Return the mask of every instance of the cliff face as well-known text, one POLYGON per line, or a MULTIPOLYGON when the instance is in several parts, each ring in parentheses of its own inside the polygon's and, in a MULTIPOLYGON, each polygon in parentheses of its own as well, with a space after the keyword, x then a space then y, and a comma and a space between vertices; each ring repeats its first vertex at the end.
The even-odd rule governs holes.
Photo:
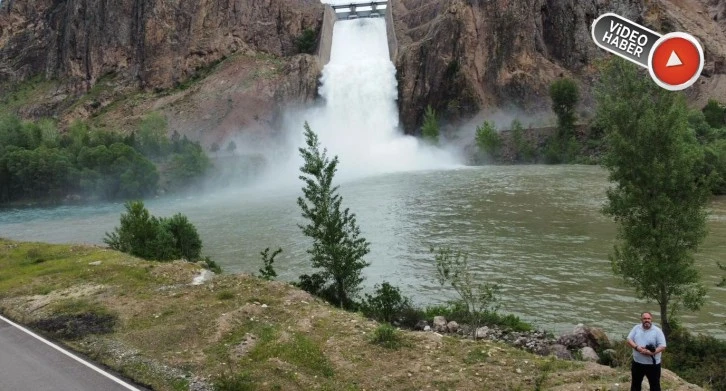
POLYGON ((117 74, 145 89, 154 88, 159 89, 171 87, 193 75, 196 70, 236 52, 258 51, 278 56, 288 56, 296 53, 295 39, 307 28, 315 28, 321 23, 323 7, 318 0, 132 0, 5 0, 0 13, 0 82, 19 82, 35 75, 63 79, 70 87, 80 90, 88 89, 101 77, 107 74, 117 74))
MULTIPOLYGON (((296 55, 298 48, 294 41, 307 29, 320 31, 324 6, 317 0, 4 0, 0 6, 0 96, 11 85, 38 76, 56 80, 60 85, 49 99, 40 99, 21 111, 26 116, 57 115, 63 119, 94 116, 121 95, 108 92, 80 105, 74 100, 108 78, 117 90, 166 91, 191 79, 209 75, 214 64, 226 59, 222 67, 215 67, 209 76, 189 91, 176 92, 145 104, 111 113, 115 122, 143 114, 144 110, 162 110, 183 134, 227 134, 231 129, 273 120, 275 109, 286 102, 309 102, 316 96, 316 82, 322 65, 312 56, 296 55)), ((590 91, 596 77, 594 63, 609 54, 592 43, 590 31, 592 21, 603 12, 615 12, 659 32, 684 31, 695 35, 705 47, 706 64, 701 80, 686 92, 694 106, 702 106, 709 97, 726 101, 726 0, 392 0, 398 48, 399 105, 403 127, 410 133, 416 132, 426 105, 431 105, 448 121, 464 120, 479 112, 514 108, 528 112, 549 112, 548 85, 559 76, 573 77, 581 83, 585 107, 592 103, 590 91)))
POLYGON ((401 121, 410 132, 420 124, 424 108, 429 104, 451 121, 485 110, 516 108, 531 112, 549 110, 548 86, 556 78, 562 76, 573 77, 581 82, 586 105, 590 99, 590 88, 594 81, 594 61, 609 54, 593 44, 590 31, 593 20, 603 13, 614 12, 662 33, 679 30, 691 33, 701 41, 706 53, 706 64, 701 81, 687 92, 694 104, 701 105, 710 97, 726 100, 726 69, 723 64, 726 51, 726 0, 664 0, 646 1, 624 0, 526 0, 520 1, 498 0, 402 0, 395 4, 395 16, 399 47, 398 61, 401 121))

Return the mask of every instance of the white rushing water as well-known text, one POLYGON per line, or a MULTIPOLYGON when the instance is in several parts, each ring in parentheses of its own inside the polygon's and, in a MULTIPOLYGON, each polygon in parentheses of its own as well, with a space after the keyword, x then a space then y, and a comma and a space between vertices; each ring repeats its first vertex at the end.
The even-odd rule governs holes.
POLYGON ((454 152, 425 144, 415 137, 404 135, 399 126, 397 103, 397 84, 395 67, 389 58, 385 22, 384 18, 363 18, 355 20, 343 20, 336 22, 334 28, 330 62, 323 68, 319 93, 325 104, 305 110, 287 122, 292 134, 291 144, 295 149, 290 152, 289 160, 271 172, 270 180, 278 184, 281 178, 293 178, 297 181, 298 171, 302 161, 296 149, 304 145, 303 126, 305 120, 319 137, 322 147, 326 148, 330 157, 337 155, 340 159, 338 179, 345 181, 385 173, 458 167, 461 163, 454 152))

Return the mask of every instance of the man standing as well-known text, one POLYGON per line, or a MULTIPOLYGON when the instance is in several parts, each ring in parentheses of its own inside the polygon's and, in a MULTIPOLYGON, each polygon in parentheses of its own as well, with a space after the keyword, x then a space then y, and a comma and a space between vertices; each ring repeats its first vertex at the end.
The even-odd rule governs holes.
POLYGON ((641 324, 635 325, 627 337, 627 344, 634 349, 633 354, 633 361, 631 367, 631 391, 640 391, 643 377, 647 377, 651 391, 661 391, 660 385, 661 369, 661 354, 666 348, 666 342, 665 337, 661 329, 652 324, 652 314, 644 311, 641 315, 641 324))

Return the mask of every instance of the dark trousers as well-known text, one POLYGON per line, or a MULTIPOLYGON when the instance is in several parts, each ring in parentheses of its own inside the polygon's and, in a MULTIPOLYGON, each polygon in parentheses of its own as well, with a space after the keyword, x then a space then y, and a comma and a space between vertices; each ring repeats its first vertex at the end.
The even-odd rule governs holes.
POLYGON ((651 391, 661 391, 660 383, 661 369, 661 364, 647 365, 638 363, 633 360, 631 367, 632 382, 631 383, 631 391, 641 391, 641 385, 644 377, 647 377, 651 391))

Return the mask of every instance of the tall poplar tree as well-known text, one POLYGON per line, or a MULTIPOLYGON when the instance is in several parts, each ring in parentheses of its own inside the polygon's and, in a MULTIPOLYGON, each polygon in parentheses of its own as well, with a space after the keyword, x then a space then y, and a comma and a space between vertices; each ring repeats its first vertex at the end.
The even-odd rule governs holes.
POLYGON ((706 236, 706 208, 710 194, 710 179, 703 168, 704 160, 703 152, 687 122, 688 110, 682 94, 665 90, 655 85, 646 73, 639 73, 635 66, 618 58, 603 65, 601 82, 596 92, 598 121, 605 130, 608 151, 603 164, 609 171, 609 179, 615 185, 608 190, 604 213, 613 217, 618 225, 618 241, 610 257, 614 272, 622 277, 625 283, 635 288, 638 297, 659 303, 661 324, 665 333, 671 332, 671 316, 682 307, 695 311, 703 304, 705 289, 695 265, 694 254, 706 236))

